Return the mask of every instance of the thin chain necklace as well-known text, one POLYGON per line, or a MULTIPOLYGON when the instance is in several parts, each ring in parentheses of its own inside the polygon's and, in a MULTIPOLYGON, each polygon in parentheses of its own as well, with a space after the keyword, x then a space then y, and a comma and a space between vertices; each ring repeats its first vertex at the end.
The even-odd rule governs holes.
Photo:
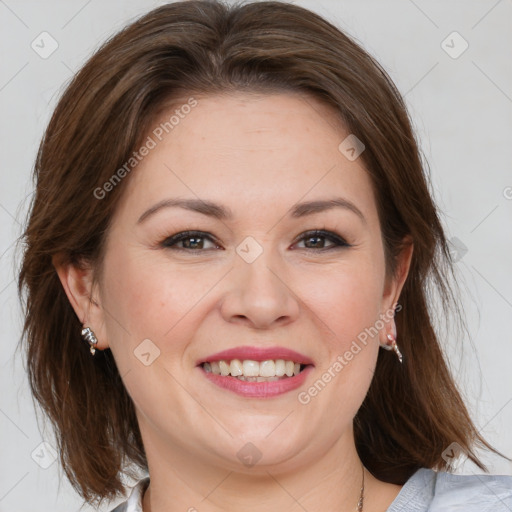
POLYGON ((364 492, 364 474, 365 476, 364 469, 364 465, 362 465, 362 483, 360 495, 359 500, 357 506, 357 512, 363 512, 364 492))

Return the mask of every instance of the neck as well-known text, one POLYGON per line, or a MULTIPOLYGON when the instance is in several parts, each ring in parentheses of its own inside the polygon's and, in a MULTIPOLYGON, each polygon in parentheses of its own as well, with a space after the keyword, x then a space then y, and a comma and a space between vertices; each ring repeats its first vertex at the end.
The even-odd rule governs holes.
MULTIPOLYGON (((280 464, 264 465, 264 457, 253 467, 245 467, 231 460, 217 461, 212 459, 198 460, 191 457, 190 452, 163 442, 153 436, 144 436, 151 483, 143 498, 143 512, 159 512, 181 510, 208 512, 237 512, 242 509, 248 512, 261 512, 271 510, 333 510, 341 512, 352 512, 357 509, 362 483, 362 465, 355 449, 352 432, 349 432, 323 453, 315 452, 314 446, 309 452, 305 450, 280 464)), ((370 473, 365 472, 365 512, 369 512, 367 495, 375 480, 370 473)))

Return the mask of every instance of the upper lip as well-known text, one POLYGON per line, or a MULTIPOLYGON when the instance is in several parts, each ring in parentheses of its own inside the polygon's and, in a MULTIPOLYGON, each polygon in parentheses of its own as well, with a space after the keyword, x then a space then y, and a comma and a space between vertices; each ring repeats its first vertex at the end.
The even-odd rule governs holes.
POLYGON ((293 361, 297 363, 306 364, 314 364, 312 359, 303 354, 288 348, 278 346, 265 348, 254 346, 241 346, 222 351, 208 356, 197 361, 197 366, 207 362, 218 361, 222 360, 229 361, 235 359, 260 361, 281 359, 293 361))

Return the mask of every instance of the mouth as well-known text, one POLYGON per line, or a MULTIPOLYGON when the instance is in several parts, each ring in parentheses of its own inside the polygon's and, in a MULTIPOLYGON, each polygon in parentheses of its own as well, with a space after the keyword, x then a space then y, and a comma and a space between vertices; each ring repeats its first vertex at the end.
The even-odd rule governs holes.
POLYGON ((215 385, 245 397, 268 398, 288 392, 302 385, 314 366, 313 360, 302 354, 282 347, 267 348, 255 347, 239 347, 211 355, 204 359, 197 361, 197 367, 206 378, 215 385))
POLYGON ((205 372, 224 377, 230 376, 236 378, 241 381, 252 382, 273 382, 279 380, 291 378, 300 374, 308 365, 299 363, 292 360, 284 360, 282 359, 258 361, 248 359, 242 360, 237 359, 227 360, 210 361, 205 362, 200 365, 205 372))

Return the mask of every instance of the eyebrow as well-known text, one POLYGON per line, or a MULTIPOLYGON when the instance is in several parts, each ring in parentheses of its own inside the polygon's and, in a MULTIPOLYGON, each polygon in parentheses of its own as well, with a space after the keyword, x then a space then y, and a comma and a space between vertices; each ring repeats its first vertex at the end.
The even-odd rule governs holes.
MULTIPOLYGON (((139 218, 137 224, 141 223, 161 209, 168 208, 177 207, 200 213, 207 216, 221 220, 232 220, 234 216, 231 210, 227 207, 207 200, 195 199, 183 199, 176 198, 172 199, 165 199, 157 203, 144 212, 139 218)), ((342 208, 354 213, 366 224, 366 219, 360 209, 354 204, 348 200, 340 197, 324 200, 317 200, 296 204, 288 211, 292 218, 299 218, 336 208, 342 208)))

